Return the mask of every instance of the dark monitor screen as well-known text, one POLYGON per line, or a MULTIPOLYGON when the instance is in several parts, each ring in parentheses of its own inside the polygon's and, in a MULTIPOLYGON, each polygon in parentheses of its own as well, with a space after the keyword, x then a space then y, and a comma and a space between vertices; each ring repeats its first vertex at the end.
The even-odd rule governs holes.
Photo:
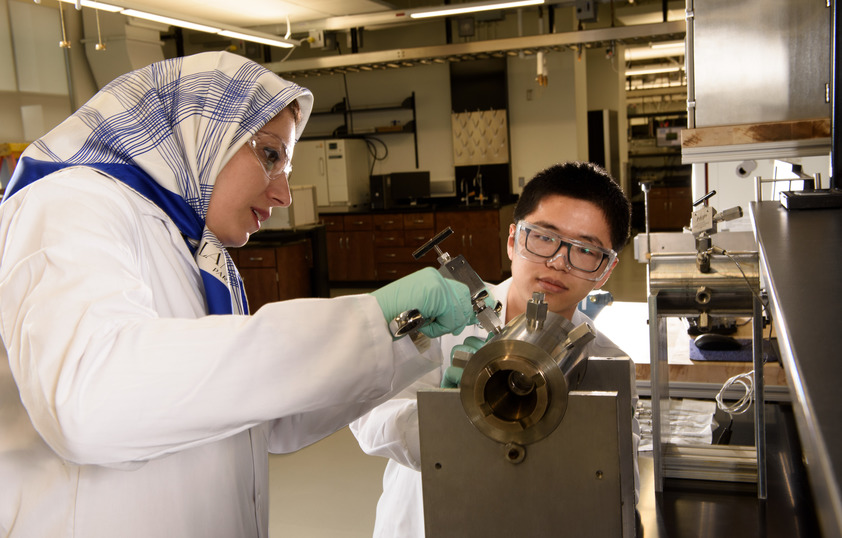
POLYGON ((392 201, 396 204, 410 204, 430 197, 430 174, 426 171, 419 172, 399 172, 388 174, 389 187, 392 201))

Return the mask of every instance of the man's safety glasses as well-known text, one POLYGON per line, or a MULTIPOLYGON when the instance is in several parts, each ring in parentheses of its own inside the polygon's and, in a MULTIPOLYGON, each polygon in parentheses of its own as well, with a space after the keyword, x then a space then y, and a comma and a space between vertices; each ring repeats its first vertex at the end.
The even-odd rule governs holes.
POLYGON ((292 168, 291 160, 285 144, 276 136, 269 133, 258 131, 248 140, 246 144, 254 154, 263 168, 267 176, 270 180, 274 180, 284 175, 288 177, 291 172, 292 168))
POLYGON ((598 281, 602 279, 616 260, 617 254, 614 250, 574 239, 566 238, 552 231, 522 220, 517 223, 514 240, 514 247, 515 253, 526 260, 538 263, 550 263, 563 256, 567 270, 579 277, 591 281, 598 281))

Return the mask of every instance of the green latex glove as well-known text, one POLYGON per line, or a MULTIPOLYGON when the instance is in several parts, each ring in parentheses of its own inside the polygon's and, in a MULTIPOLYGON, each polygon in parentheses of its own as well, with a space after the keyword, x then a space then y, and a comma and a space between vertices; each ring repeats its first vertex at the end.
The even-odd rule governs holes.
POLYGON ((454 346, 450 353, 451 359, 451 365, 445 370, 441 384, 441 388, 459 388, 464 367, 453 365, 455 352, 464 352, 472 355, 478 351, 484 344, 494 336, 490 333, 486 340, 478 337, 472 336, 467 337, 462 344, 454 346))
POLYGON ((469 324, 476 323, 468 287, 460 282, 445 278, 435 269, 429 267, 411 274, 372 292, 379 304, 387 321, 390 322, 402 312, 416 308, 428 322, 419 331, 432 339, 448 333, 459 334, 469 324))

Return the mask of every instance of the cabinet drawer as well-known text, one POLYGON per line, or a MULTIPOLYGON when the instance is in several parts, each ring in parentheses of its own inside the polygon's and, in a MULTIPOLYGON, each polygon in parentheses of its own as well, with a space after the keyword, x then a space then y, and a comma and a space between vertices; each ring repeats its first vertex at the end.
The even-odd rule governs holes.
POLYGON ((326 231, 344 231, 343 216, 341 215, 323 215, 322 220, 325 226, 326 231))
POLYGON ((399 230, 395 231, 376 231, 374 242, 376 247, 400 247, 405 246, 404 237, 404 232, 399 230))
POLYGON ((434 228, 434 217, 433 213, 411 213, 403 215, 403 226, 405 230, 420 229, 430 229, 434 228))
POLYGON ((417 248, 421 246, 428 241, 435 235, 434 231, 432 229, 428 230, 404 231, 403 245, 408 247, 417 248))
POLYGON ((276 267, 274 248, 247 248, 239 251, 238 256, 239 267, 276 267))
POLYGON ((372 229, 372 215, 345 215, 343 220, 344 224, 344 231, 368 230, 372 229))
POLYGON ((373 216, 374 230, 399 230, 403 229, 403 219, 401 215, 393 214, 381 214, 373 216))
POLYGON ((383 263, 381 264, 377 264, 377 278, 380 280, 392 280, 404 277, 427 266, 426 264, 416 263, 383 263))
POLYGON ((408 247, 385 247, 375 249, 375 263, 409 263, 415 261, 411 254, 415 249, 408 247))

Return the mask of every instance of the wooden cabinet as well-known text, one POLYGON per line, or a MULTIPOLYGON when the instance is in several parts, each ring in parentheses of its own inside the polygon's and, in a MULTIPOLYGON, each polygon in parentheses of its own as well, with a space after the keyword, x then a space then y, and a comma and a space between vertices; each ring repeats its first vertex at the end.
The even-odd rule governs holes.
POLYGON ((368 214, 355 214, 351 215, 329 214, 323 216, 326 229, 327 242, 328 276, 330 281, 370 281, 376 279, 374 256, 374 245, 372 216, 368 214))
POLYGON ((395 280, 425 267, 438 267, 435 250, 417 261, 411 254, 449 225, 455 233, 442 243, 440 248, 454 257, 462 253, 482 279, 497 283, 506 277, 511 268, 506 253, 506 240, 514 206, 508 205, 501 208, 435 211, 344 214, 322 214, 327 236, 328 275, 331 282, 379 282, 395 280))
POLYGON ((276 246, 248 246, 236 249, 228 249, 243 279, 250 312, 254 312, 267 303, 282 300, 311 296, 312 285, 310 275, 313 261, 311 243, 309 239, 304 239, 276 246))
POLYGON ((692 210, 692 196, 690 187, 653 187, 649 193, 649 223, 651 231, 666 230, 680 230, 685 226, 689 226, 692 210))
POLYGON ((436 234, 434 227, 435 220, 432 212, 417 213, 373 214, 374 236, 375 269, 378 280, 395 280, 427 266, 437 266, 434 255, 429 255, 419 261, 413 258, 412 253, 436 234))
POLYGON ((506 206, 501 209, 483 209, 436 212, 436 230, 441 230, 448 226, 453 229, 454 234, 444 241, 440 248, 454 256, 462 254, 481 278, 491 282, 498 282, 505 278, 505 274, 510 269, 505 247, 513 206, 506 206))

